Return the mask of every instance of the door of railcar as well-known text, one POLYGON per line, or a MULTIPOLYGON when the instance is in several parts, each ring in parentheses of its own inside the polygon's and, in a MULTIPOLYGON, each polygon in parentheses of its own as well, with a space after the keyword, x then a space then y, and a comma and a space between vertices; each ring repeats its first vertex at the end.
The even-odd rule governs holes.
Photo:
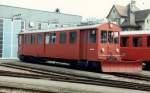
POLYGON ((108 57, 106 57, 110 60, 116 60, 117 58, 118 56, 119 58, 119 51, 120 53, 119 48, 120 48, 119 45, 119 32, 110 30, 109 32, 108 30, 108 49, 107 47, 108 51, 107 50, 108 57))
POLYGON ((115 60, 119 58, 119 32, 118 31, 106 30, 101 30, 100 33, 100 39, 99 50, 100 50, 99 54, 99 58, 101 59, 108 60, 106 59, 111 60, 115 60))
POLYGON ((85 30, 81 30, 80 33, 80 59, 82 60, 86 60, 87 58, 87 45, 88 41, 87 43, 88 39, 87 40, 88 36, 88 32, 85 30))
POLYGON ((23 54, 23 35, 19 35, 18 38, 18 56, 23 54))
POLYGON ((96 39, 97 35, 97 30, 95 29, 88 29, 86 30, 82 30, 80 34, 80 57, 82 60, 95 61, 96 58, 97 60, 97 37, 96 39))
POLYGON ((37 57, 41 57, 44 56, 44 34, 43 33, 40 33, 36 34, 37 36, 36 50, 35 53, 36 51, 37 57))

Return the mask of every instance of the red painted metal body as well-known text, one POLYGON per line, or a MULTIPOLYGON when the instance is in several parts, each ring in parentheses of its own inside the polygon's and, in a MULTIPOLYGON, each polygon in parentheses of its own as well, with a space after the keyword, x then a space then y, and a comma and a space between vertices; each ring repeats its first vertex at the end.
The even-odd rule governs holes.
POLYGON ((137 62, 132 62, 126 63, 121 61, 120 54, 120 42, 119 38, 120 36, 119 32, 121 31, 121 28, 114 24, 107 23, 103 24, 94 26, 80 27, 65 29, 58 29, 50 31, 43 31, 25 32, 21 32, 19 35, 19 41, 18 56, 27 56, 44 58, 51 59, 73 60, 80 61, 85 61, 96 62, 101 63, 102 70, 105 72, 132 72, 139 71, 141 67, 142 66, 137 65, 137 62), (53 43, 47 44, 46 41, 46 37, 47 35, 51 35, 52 33, 56 33, 55 37, 56 35, 55 43, 51 44, 53 43), (66 42, 62 44, 60 42, 60 36, 61 32, 65 32, 66 34, 66 42), (77 33, 76 34, 76 39, 74 43, 70 43, 70 38, 73 37, 69 34, 73 32, 77 33), (42 35, 42 43, 40 44, 38 44, 38 36, 39 34, 42 35), (114 43, 115 41, 114 36, 115 38, 115 33, 118 33, 118 39, 118 43, 114 43), (31 42, 31 36, 34 35, 35 37, 35 41, 32 45, 31 42), (102 38, 102 32, 104 32, 103 35, 106 31, 106 35, 104 35, 104 38, 107 40, 103 41, 102 38), (135 67, 136 70, 130 70, 132 69, 134 64, 136 64, 135 67), (112 35, 112 41, 111 40, 110 42, 108 37, 111 37, 111 36, 108 35, 112 35), (28 40, 25 39, 26 35, 29 35, 28 40), (24 43, 27 41, 28 41, 28 43, 24 43), (102 41, 104 42, 106 43, 102 43, 102 41))
POLYGON ((124 47, 121 43, 121 49, 122 59, 125 60, 135 61, 138 60, 146 62, 150 62, 150 47, 148 46, 146 45, 148 45, 148 41, 147 37, 150 36, 150 34, 146 34, 142 33, 144 34, 135 34, 121 35, 121 41, 125 38, 123 37, 128 37, 128 46, 124 47), (133 39, 135 37, 140 37, 142 38, 141 43, 142 41, 142 45, 137 47, 134 47, 133 44, 134 44, 133 39))

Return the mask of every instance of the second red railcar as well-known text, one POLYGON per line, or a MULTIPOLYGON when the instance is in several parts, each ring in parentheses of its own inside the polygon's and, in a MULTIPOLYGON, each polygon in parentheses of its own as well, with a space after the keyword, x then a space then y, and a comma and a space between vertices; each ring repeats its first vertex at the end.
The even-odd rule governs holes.
POLYGON ((122 57, 123 60, 128 60, 132 61, 130 60, 134 61, 136 60, 141 61, 147 64, 148 67, 150 64, 150 31, 128 31, 126 32, 121 32, 121 52, 123 56, 122 57))

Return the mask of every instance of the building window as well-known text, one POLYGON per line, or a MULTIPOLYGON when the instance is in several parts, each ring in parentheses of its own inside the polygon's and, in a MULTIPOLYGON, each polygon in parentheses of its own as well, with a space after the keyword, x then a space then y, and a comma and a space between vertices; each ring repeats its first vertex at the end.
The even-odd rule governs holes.
POLYGON ((38 23, 38 30, 41 30, 41 23, 38 23))
POLYGON ((114 32, 110 31, 108 33, 108 41, 109 43, 113 43, 113 33, 114 32))
POLYGON ((119 43, 119 32, 114 32, 114 43, 117 44, 119 43))
POLYGON ((72 42, 72 44, 76 42, 77 37, 77 33, 74 31, 75 32, 71 32, 69 33, 70 39, 69 40, 71 44, 72 42))
POLYGON ((141 47, 142 45, 142 37, 133 37, 133 46, 136 47, 141 47))
POLYGON ((129 37, 121 37, 121 47, 128 47, 129 45, 129 37))
POLYGON ((60 43, 66 43, 66 32, 60 32, 60 43))
POLYGON ((25 28, 25 21, 22 21, 21 24, 21 30, 24 30, 25 28))
POLYGON ((38 44, 42 44, 42 35, 40 34, 38 34, 38 44))
POLYGON ((33 35, 31 35, 31 44, 34 44, 35 42, 35 36, 33 35))
POLYGON ((150 47, 150 36, 147 36, 147 47, 150 47))
POLYGON ((91 30, 89 34, 89 39, 91 43, 96 43, 96 30, 91 30))
POLYGON ((53 44, 57 43, 56 42, 56 33, 54 32, 50 34, 52 35, 49 37, 51 37, 50 42, 53 44))
POLYGON ((107 31, 101 31, 101 43, 107 43, 107 31))
POLYGON ((50 43, 50 34, 46 34, 45 39, 45 43, 48 44, 50 43))

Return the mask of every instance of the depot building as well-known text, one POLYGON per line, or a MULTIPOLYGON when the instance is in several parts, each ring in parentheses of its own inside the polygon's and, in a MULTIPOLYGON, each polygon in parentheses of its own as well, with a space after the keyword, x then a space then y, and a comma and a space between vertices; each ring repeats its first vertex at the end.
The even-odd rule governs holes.
POLYGON ((39 30, 46 30, 55 28, 75 26, 80 25, 82 18, 81 16, 69 14, 66 14, 58 12, 53 12, 45 11, 30 9, 23 8, 10 6, 4 5, 0 5, 0 12, 1 10, 0 17, 0 59, 16 59, 17 57, 18 43, 17 34, 21 31, 28 30, 26 31, 39 30))

